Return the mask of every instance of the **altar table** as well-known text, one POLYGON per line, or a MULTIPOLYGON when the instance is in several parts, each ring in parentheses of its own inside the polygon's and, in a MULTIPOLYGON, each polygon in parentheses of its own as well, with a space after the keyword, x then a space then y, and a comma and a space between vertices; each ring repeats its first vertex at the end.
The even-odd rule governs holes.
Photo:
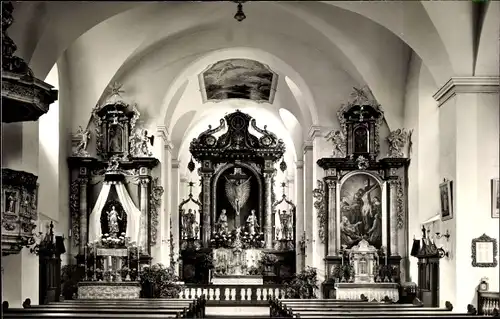
POLYGON ((215 285, 263 285, 263 278, 262 276, 254 275, 245 275, 241 276, 229 275, 227 276, 217 276, 212 278, 211 283, 215 285))
POLYGON ((379 302, 383 301, 386 296, 390 298, 393 302, 397 302, 399 299, 399 285, 395 283, 335 283, 336 295, 336 299, 349 300, 359 300, 362 293, 367 297, 369 301, 375 300, 379 302))

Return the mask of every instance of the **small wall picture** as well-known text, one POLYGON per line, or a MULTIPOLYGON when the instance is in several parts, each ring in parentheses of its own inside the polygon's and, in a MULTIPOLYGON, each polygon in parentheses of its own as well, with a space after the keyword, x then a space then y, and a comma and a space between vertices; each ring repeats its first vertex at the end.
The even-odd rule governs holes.
POLYGON ((444 182, 439 185, 440 193, 441 216, 441 220, 443 221, 448 220, 453 218, 453 196, 452 181, 445 180, 444 182))
POLYGON ((491 180, 491 217, 494 218, 499 218, 500 212, 500 179, 496 178, 491 180))

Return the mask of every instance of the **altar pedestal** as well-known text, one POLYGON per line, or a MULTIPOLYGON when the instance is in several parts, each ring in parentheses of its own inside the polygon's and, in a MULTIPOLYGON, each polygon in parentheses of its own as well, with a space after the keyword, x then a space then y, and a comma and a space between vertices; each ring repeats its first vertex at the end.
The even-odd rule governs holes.
POLYGON ((105 282, 93 281, 91 282, 82 282, 78 283, 78 299, 136 299, 140 298, 141 284, 138 282, 133 281, 125 282, 105 282))
POLYGON ((263 285, 263 278, 264 277, 260 276, 244 275, 246 276, 219 276, 212 278, 211 283, 215 285, 263 285))
POLYGON ((336 295, 336 299, 347 300, 359 300, 361 295, 362 294, 367 297, 369 301, 375 300, 379 302, 382 302, 386 296, 392 300, 393 302, 397 302, 399 299, 399 285, 395 283, 335 283, 336 295))

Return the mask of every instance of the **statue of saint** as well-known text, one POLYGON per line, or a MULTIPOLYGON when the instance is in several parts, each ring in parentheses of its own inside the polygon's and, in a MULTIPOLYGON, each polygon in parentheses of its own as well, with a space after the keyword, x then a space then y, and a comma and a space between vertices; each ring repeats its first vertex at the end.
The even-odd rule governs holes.
POLYGON ((226 210, 224 209, 222 210, 217 222, 218 232, 221 233, 227 233, 228 229, 228 223, 227 219, 226 210))
POLYGON ((115 208, 115 206, 112 206, 112 210, 109 212, 107 212, 108 220, 108 227, 111 237, 116 237, 119 232, 119 227, 118 220, 122 220, 115 208))
POLYGON ((286 239, 291 240, 293 239, 293 229, 294 231, 293 222, 293 216, 290 211, 287 213, 288 217, 286 223, 287 227, 286 228, 286 239))
POLYGON ((118 126, 112 126, 109 131, 109 151, 114 152, 121 152, 122 150, 122 138, 121 133, 122 135, 122 129, 118 126))
POLYGON ((85 130, 80 126, 77 132, 77 134, 80 140, 77 145, 74 152, 75 155, 83 156, 87 156, 88 152, 86 151, 88 142, 90 138, 90 133, 89 129, 85 130))
POLYGON ((248 232, 252 235, 254 235, 256 232, 256 228, 260 227, 259 226, 257 218, 255 214, 255 210, 251 210, 251 212, 247 219, 247 224, 248 232))
POLYGON ((13 197, 12 193, 9 193, 9 194, 6 201, 6 211, 9 212, 15 212, 15 205, 16 201, 14 195, 13 197))
POLYGON ((192 209, 189 209, 187 213, 183 215, 183 228, 184 234, 187 239, 195 239, 196 237, 196 227, 197 223, 195 214, 194 214, 192 209))

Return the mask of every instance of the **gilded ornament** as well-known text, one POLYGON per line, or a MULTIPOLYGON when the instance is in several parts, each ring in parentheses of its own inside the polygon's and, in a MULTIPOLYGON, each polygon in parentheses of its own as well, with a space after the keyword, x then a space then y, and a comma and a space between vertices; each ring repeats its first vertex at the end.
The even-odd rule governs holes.
POLYGON ((313 205, 317 212, 318 226, 319 237, 321 241, 321 243, 325 243, 326 239, 326 226, 327 222, 325 202, 325 190, 323 181, 317 179, 317 187, 313 191, 313 196, 315 200, 313 205))
POLYGON ((347 141, 346 137, 341 130, 332 130, 325 136, 326 140, 331 142, 333 146, 333 150, 332 157, 335 158, 345 158, 347 154, 347 141))
POLYGON ((163 186, 159 185, 159 178, 154 178, 151 183, 150 206, 151 227, 150 230, 150 241, 152 246, 156 245, 157 241, 158 226, 159 224, 158 219, 159 215, 159 211, 161 204, 161 198, 164 192, 163 186))
POLYGON ((397 130, 391 131, 387 139, 389 146, 389 151, 387 156, 391 158, 401 158, 405 157, 403 150, 409 141, 410 134, 407 130, 403 129, 395 129, 397 130))

